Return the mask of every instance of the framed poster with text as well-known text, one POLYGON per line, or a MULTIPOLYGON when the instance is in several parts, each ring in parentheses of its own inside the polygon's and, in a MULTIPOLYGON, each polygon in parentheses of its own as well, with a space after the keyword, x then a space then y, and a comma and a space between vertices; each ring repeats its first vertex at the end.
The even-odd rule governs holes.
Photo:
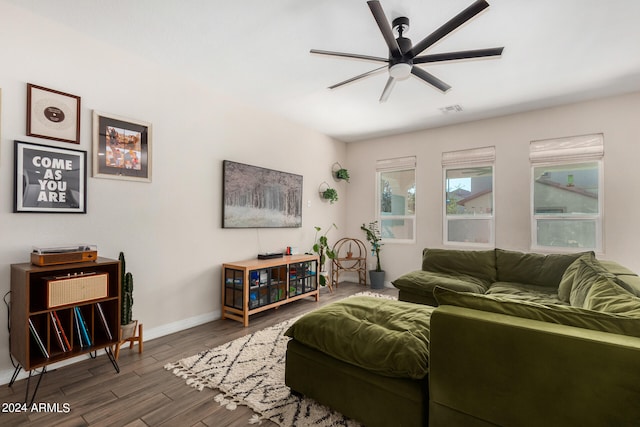
POLYGON ((66 149, 29 143, 15 140, 15 171, 14 212, 69 213, 86 213, 86 151, 66 149))

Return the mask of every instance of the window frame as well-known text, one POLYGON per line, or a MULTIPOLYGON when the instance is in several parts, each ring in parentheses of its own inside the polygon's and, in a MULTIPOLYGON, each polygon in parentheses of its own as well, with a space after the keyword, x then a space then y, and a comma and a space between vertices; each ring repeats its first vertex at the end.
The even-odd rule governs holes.
POLYGON ((443 183, 442 187, 443 195, 443 244, 446 246, 454 246, 467 248, 490 249, 495 247, 495 161, 483 162, 468 161, 449 165, 443 165, 443 183), (482 213, 476 214, 449 215, 447 212, 447 171, 459 169, 471 168, 473 167, 491 167, 492 173, 492 185, 491 189, 492 209, 491 214, 482 213), (458 220, 472 220, 485 221, 489 220, 489 241, 486 243, 449 241, 449 221, 456 221, 458 220))
POLYGON ((564 252, 569 253, 582 252, 591 250, 597 253, 602 253, 603 249, 604 234, 603 230, 604 222, 604 162, 602 158, 586 157, 578 159, 559 159, 554 161, 536 162, 531 162, 530 167, 530 209, 531 237, 530 250, 537 252, 564 252), (598 168, 598 210, 597 214, 580 213, 562 214, 535 214, 535 169, 541 167, 552 167, 567 166, 585 163, 596 163, 598 168), (580 221, 589 220, 594 220, 595 224, 595 247, 550 246, 542 245, 538 245, 538 220, 580 221))
POLYGON ((375 216, 382 231, 382 220, 410 220, 412 224, 411 231, 413 237, 409 239, 382 237, 381 243, 404 244, 415 244, 417 241, 417 218, 416 218, 418 190, 417 156, 409 156, 399 158, 380 160, 376 161, 375 188, 376 193, 375 198, 375 216), (414 185, 415 191, 414 210, 413 214, 397 215, 382 215, 381 207, 382 201, 382 190, 381 186, 383 173, 408 171, 412 170, 414 174, 414 185))

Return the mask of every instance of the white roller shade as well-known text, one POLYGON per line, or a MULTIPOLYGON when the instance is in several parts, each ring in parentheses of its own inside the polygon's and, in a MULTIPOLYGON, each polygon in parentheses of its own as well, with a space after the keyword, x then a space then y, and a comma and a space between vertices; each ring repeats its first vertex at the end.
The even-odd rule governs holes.
POLYGON ((470 149, 446 152, 442 152, 442 166, 449 166, 463 164, 465 165, 483 163, 491 163, 495 161, 495 146, 488 146, 490 147, 485 147, 470 149))
POLYGON ((533 163, 541 163, 563 161, 601 159, 604 155, 604 149, 603 134, 593 134, 555 139, 541 140, 530 142, 530 161, 533 163))

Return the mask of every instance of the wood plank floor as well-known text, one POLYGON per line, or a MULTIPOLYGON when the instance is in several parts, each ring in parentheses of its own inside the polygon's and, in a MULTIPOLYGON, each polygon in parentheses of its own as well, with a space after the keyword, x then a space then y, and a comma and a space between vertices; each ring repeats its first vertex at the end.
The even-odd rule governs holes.
MULTIPOLYGON (((195 354, 205 349, 214 347, 356 293, 370 289, 354 283, 344 282, 332 293, 322 287, 320 301, 316 303, 311 297, 254 315, 250 319, 250 327, 244 328, 240 323, 230 320, 218 320, 167 336, 145 342, 143 354, 139 355, 135 346, 133 350, 122 348, 118 362, 121 371, 118 375, 102 350, 96 359, 89 359, 48 372, 44 376, 35 401, 50 405, 50 411, 21 413, 0 413, 0 426, 131 426, 206 426, 225 427, 246 426, 254 412, 242 405, 232 412, 222 407, 213 398, 219 392, 208 389, 198 391, 190 387, 181 379, 164 369, 164 365, 195 354), (54 405, 59 403, 59 412, 50 412, 54 405)), ((0 386, 0 399, 3 411, 7 409, 5 403, 24 402, 27 380, 19 380, 11 388, 7 384, 0 386)), ((397 288, 386 288, 375 292, 397 296, 397 288)), ((274 423, 264 421, 260 427, 276 427, 274 423)))

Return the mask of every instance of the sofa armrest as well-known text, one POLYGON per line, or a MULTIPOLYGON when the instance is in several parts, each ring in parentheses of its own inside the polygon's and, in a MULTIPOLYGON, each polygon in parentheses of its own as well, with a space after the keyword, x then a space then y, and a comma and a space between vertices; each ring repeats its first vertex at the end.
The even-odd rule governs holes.
POLYGON ((493 425, 508 426, 573 425, 588 426, 614 425, 619 426, 640 425, 640 338, 630 337, 452 306, 441 306, 432 314, 430 353, 430 427, 481 426, 493 425))

